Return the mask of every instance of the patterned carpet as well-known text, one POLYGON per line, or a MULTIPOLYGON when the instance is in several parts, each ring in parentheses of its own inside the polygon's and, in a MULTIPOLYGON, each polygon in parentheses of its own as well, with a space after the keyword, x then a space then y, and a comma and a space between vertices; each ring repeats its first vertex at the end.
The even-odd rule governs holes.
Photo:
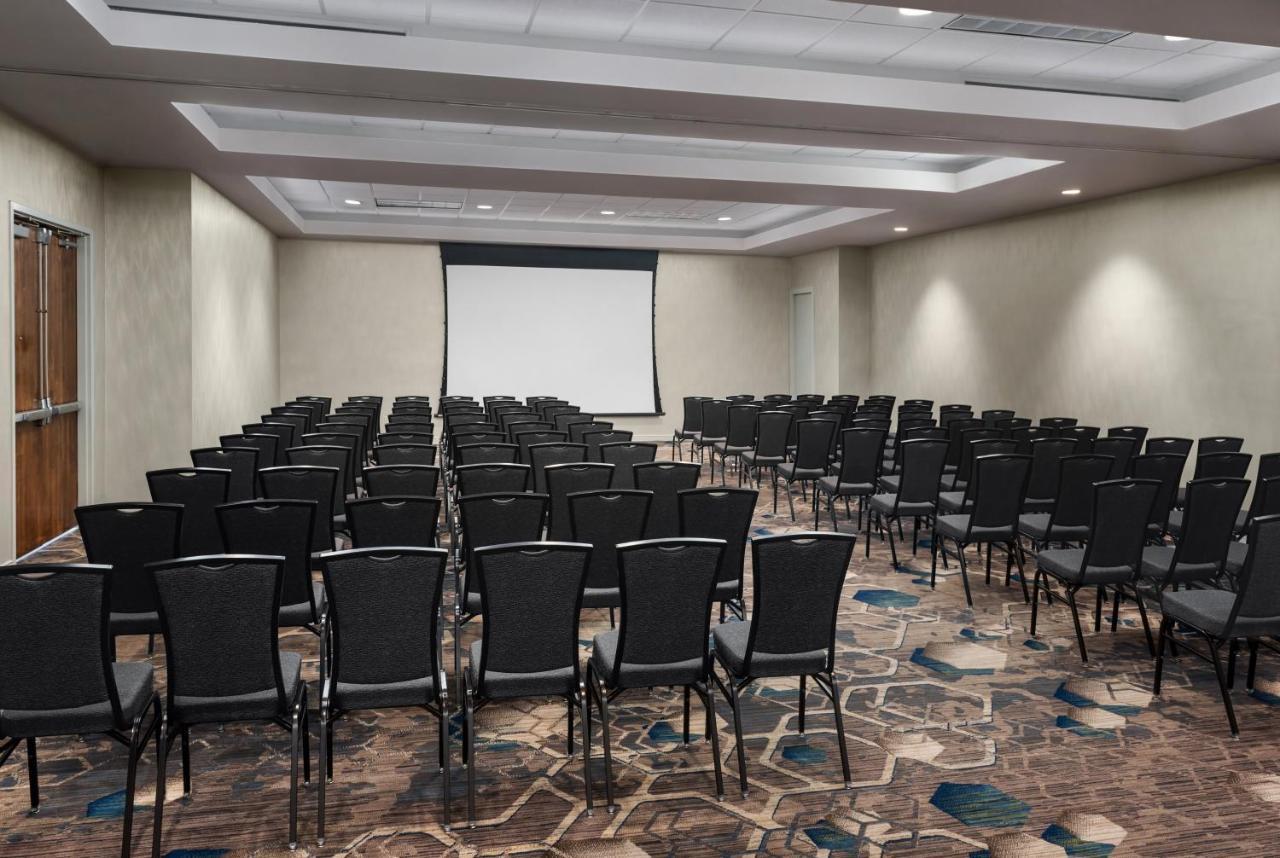
MULTIPOLYGON (((1191 656, 1167 663, 1164 698, 1150 696, 1152 669, 1134 610, 1123 611, 1118 634, 1087 632, 1091 663, 1081 665, 1064 603, 1041 611, 1041 636, 1033 641, 1019 587, 1002 587, 1003 562, 989 587, 974 576, 975 611, 966 610, 954 560, 934 592, 928 586, 928 540, 922 535, 919 556, 892 567, 887 546, 875 541, 868 561, 858 545, 839 612, 837 665, 856 790, 844 790, 827 700, 810 685, 808 735, 796 735, 796 681, 761 681, 745 697, 744 726, 752 787, 749 799, 739 798, 730 709, 717 700, 728 798, 715 802, 709 743, 680 744, 680 694, 631 692, 613 706, 618 813, 605 813, 598 727, 593 743, 598 809, 588 818, 582 798, 581 759, 565 757, 565 706, 559 701, 495 704, 478 712, 478 828, 441 829, 434 720, 425 713, 358 714, 340 722, 336 736, 336 782, 330 787, 327 846, 315 846, 314 786, 302 793, 300 856, 451 856, 514 855, 606 858, 764 855, 969 856, 973 858, 1273 855, 1280 838, 1280 687, 1274 662, 1260 662, 1258 691, 1234 695, 1243 735, 1231 740, 1211 669, 1191 656)), ((172 764, 163 849, 170 858, 286 855, 288 735, 276 728, 235 728, 193 732, 194 795, 183 801, 176 759, 172 764)), ((41 741, 43 803, 39 816, 28 818, 26 773, 20 752, 0 772, 0 856, 103 856, 118 853, 126 752, 106 738, 41 741)), ((149 851, 155 756, 149 753, 140 771, 134 853, 149 851)), ((806 529, 812 516, 793 525, 785 511, 773 516, 767 489, 756 511, 755 535, 806 529)), ((304 676, 317 677, 317 639, 303 632, 287 634, 284 645, 306 657, 304 676)), ((463 819, 465 778, 454 733, 454 819, 463 819)), ((605 611, 584 612, 582 640, 607 627, 605 611)), ((68 539, 45 559, 79 558, 79 543, 68 539)), ((125 639, 121 659, 144 658, 143 639, 125 639)), ((701 714, 694 698, 694 733, 700 733, 701 714)), ((475 622, 463 634, 467 642, 480 633, 475 622)))

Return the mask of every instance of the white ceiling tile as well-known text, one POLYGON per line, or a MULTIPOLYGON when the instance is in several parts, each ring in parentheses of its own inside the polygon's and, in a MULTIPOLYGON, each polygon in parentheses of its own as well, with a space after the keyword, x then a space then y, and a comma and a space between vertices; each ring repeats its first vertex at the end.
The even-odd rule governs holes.
POLYGON ((704 138, 692 138, 687 140, 682 144, 682 148, 729 150, 739 150, 745 148, 746 142, 739 140, 704 138))
POLYGON ((934 12, 928 15, 912 16, 901 14, 898 6, 867 5, 852 16, 852 20, 883 25, 929 29, 938 29, 956 18, 957 14, 946 12, 934 12))
POLYGON ((1124 77, 1122 82, 1147 86, 1170 87, 1187 87, 1209 82, 1213 80, 1242 70, 1253 65, 1247 60, 1198 54, 1185 54, 1172 57, 1161 63, 1124 77))
POLYGON ((331 16, 366 21, 422 24, 426 22, 426 0, 324 0, 324 10, 331 16))
POLYGON ((830 34, 803 54, 807 58, 853 63, 877 63, 906 48, 923 37, 926 33, 921 30, 903 27, 889 27, 850 21, 839 26, 830 34))
POLYGON ((520 137, 533 137, 554 138, 558 133, 556 129, 521 126, 504 126, 494 125, 489 133, 494 135, 520 137))
POLYGON ((626 38, 626 42, 707 49, 727 32, 741 17, 741 12, 730 9, 663 2, 650 2, 636 20, 626 38))
POLYGON ((856 157, 883 160, 905 160, 911 158, 917 153, 906 151, 873 149, 865 149, 858 153, 856 157))
MULTIPOLYGON (((321 14, 322 10, 320 0, 253 0, 253 8, 268 11, 295 13, 306 13, 321 14)), ((233 0, 213 6, 233 7, 237 5, 243 7, 247 4, 242 2, 238 3, 233 0)))
POLYGON ((966 74, 971 73, 998 75, 1035 75, 1083 56, 1097 47, 1086 43, 1044 39, 1009 37, 1002 37, 1002 43, 997 51, 965 67, 966 74))
POLYGON ((1169 58, 1167 53, 1109 46, 1101 46, 1088 54, 1045 72, 1040 77, 1068 79, 1111 80, 1127 75, 1169 58))
POLYGON ((1280 58, 1280 47, 1247 44, 1227 42, 1212 42, 1194 51, 1198 54, 1233 57, 1241 59, 1256 61, 1268 61, 1280 58))
POLYGON ((885 65, 897 67, 957 70, 999 51, 1005 36, 950 30, 939 30, 930 34, 884 61, 885 65))
POLYGON ((757 12, 752 12, 745 17, 716 44, 715 49, 760 54, 794 56, 802 52, 826 35, 835 26, 833 21, 826 19, 757 12))
POLYGON ((492 125, 468 123, 429 121, 423 123, 424 130, 430 132, 440 132, 458 134, 488 134, 492 125))
POLYGON ((409 199, 419 199, 420 188, 415 186, 383 184, 376 183, 372 185, 372 191, 375 196, 380 198, 409 199))
POLYGON ((1144 33, 1132 33, 1108 44, 1116 46, 1162 51, 1170 53, 1184 53, 1204 46, 1210 43, 1206 40, 1190 39, 1183 41, 1168 41, 1163 35, 1144 33))
POLYGON ((747 151, 777 154, 793 154, 802 150, 804 146, 793 144, 765 142, 750 142, 743 148, 747 151))
POLYGON ((843 20, 861 10, 864 4, 844 2, 840 0, 761 0, 760 4, 756 7, 757 11, 774 12, 823 18, 831 20, 843 20))
POLYGON ((374 117, 359 116, 351 118, 356 127, 370 127, 393 128, 421 130, 423 124, 422 120, 397 117, 374 117))
POLYGON ((644 0, 541 0, 530 29, 531 33, 542 36, 616 41, 621 38, 632 21, 644 5, 644 0))
POLYGON ((622 139, 624 135, 614 132, 604 132, 587 130, 563 129, 557 132, 557 139, 587 141, 614 142, 622 139))
POLYGON ((663 2, 673 3, 683 5, 711 7, 729 9, 733 9, 743 11, 750 9, 755 5, 756 0, 663 0, 663 2))
POLYGON ((434 26, 514 32, 525 32, 535 5, 535 0, 432 0, 430 8, 430 24, 434 26))

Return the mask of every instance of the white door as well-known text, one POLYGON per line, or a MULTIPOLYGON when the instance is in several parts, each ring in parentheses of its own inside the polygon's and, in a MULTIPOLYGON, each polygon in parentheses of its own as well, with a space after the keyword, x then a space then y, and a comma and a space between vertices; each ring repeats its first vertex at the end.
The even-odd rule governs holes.
POLYGON ((814 299, 812 291, 792 292, 791 321, 791 391, 793 395, 814 393, 814 299))

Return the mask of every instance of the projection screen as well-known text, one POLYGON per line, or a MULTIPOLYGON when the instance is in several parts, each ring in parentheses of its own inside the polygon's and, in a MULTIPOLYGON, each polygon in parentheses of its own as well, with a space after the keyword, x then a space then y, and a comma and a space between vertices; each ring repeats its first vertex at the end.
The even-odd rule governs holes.
POLYGON ((442 394, 548 396, 562 397, 589 413, 601 415, 651 415, 661 412, 654 345, 654 282, 657 260, 656 252, 494 245, 442 244, 445 290, 446 330, 442 394))

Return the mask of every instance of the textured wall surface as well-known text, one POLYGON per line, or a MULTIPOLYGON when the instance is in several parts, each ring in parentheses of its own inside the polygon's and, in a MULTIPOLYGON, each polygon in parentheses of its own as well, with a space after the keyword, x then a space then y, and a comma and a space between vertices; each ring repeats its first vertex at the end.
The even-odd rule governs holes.
MULTIPOLYGON (((813 294, 814 321, 813 336, 814 380, 813 390, 791 390, 789 386, 778 391, 756 391, 753 385, 744 391, 764 395, 769 392, 789 392, 793 394, 820 393, 828 395, 838 392, 840 363, 839 359, 843 321, 840 315, 840 248, 831 248, 790 259, 790 293, 809 291, 813 294)), ((788 362, 791 355, 790 333, 791 329, 788 324, 788 362)), ((789 320, 790 307, 783 321, 789 320)))
POLYGON ((217 445, 219 435, 235 431, 244 423, 253 422, 278 402, 279 360, 276 285, 276 240, 273 234, 195 176, 191 178, 191 272, 192 356, 191 445, 198 446, 217 445))
POLYGON ((1269 167, 1061 209, 1054 212, 884 246, 874 251, 874 386, 897 394, 971 403, 977 407, 1008 407, 1036 417, 1062 413, 1102 427, 1126 423, 1148 425, 1155 434, 1195 437, 1215 433, 1243 434, 1252 453, 1280 450, 1280 405, 1276 398, 1280 343, 1275 331, 1280 312, 1280 170, 1269 167))

